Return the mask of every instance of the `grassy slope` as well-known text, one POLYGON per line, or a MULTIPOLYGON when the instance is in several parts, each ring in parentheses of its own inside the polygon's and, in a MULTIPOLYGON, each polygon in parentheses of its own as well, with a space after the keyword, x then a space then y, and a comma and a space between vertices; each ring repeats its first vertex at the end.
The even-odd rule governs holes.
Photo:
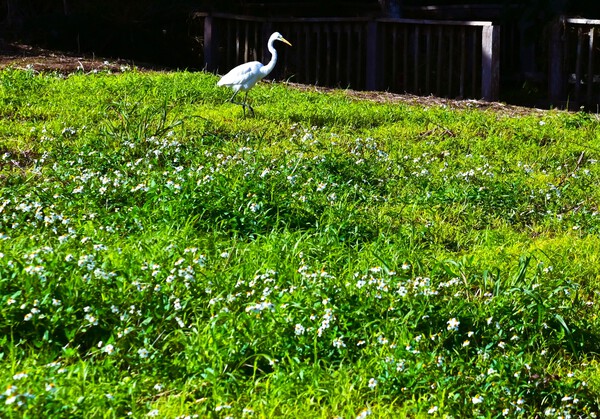
POLYGON ((599 325, 595 307, 600 269, 598 229, 599 123, 593 115, 556 112, 516 117, 472 109, 458 110, 352 100, 343 93, 298 92, 283 85, 261 85, 251 92, 257 118, 241 118, 241 108, 223 102, 230 92, 216 88, 213 75, 187 73, 55 76, 8 70, 1 72, 0 109, 0 356, 7 368, 0 370, 0 410, 4 416, 55 417, 185 416, 332 417, 450 414, 456 417, 549 414, 591 415, 600 400, 600 380, 597 357, 599 325))

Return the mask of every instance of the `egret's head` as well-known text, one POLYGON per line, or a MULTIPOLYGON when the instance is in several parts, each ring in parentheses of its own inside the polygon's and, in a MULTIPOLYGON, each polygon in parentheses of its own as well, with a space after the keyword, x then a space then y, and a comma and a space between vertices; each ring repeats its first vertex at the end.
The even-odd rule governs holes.
POLYGON ((293 45, 278 32, 276 32, 271 35, 271 39, 283 42, 288 45, 291 46, 293 45))

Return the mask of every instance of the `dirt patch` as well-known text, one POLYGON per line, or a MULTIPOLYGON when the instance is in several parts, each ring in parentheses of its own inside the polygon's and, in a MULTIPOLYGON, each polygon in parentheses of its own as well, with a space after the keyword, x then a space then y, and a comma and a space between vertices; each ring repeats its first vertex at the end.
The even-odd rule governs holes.
POLYGON ((11 44, 0 44, 0 70, 9 67, 24 69, 30 69, 40 72, 56 72, 64 74, 72 73, 77 71, 88 72, 103 71, 120 72, 135 68, 139 70, 164 70, 164 68, 146 64, 135 63, 131 60, 117 59, 108 59, 85 55, 64 53, 26 45, 13 43, 11 44))
MULTIPOLYGON (((481 100, 467 99, 454 99, 442 98, 434 96, 421 96, 409 94, 402 94, 378 91, 362 91, 347 89, 343 92, 348 96, 357 100, 367 100, 379 103, 401 103, 426 107, 436 106, 437 107, 446 107, 452 109, 478 109, 495 111, 508 116, 512 116, 538 114, 542 114, 549 111, 542 109, 514 105, 510 105, 500 102, 490 102, 481 100)), ((293 83, 286 83, 289 85, 301 90, 328 93, 338 89, 293 83)))
MULTIPOLYGON (((168 68, 121 59, 108 59, 91 56, 58 52, 21 44, 0 44, 0 69, 9 67, 20 68, 27 68, 42 72, 56 72, 67 74, 79 71, 85 72, 108 71, 116 73, 135 68, 140 71, 169 71, 168 68)), ((479 100, 458 100, 442 98, 431 96, 422 96, 384 92, 362 91, 348 89, 344 92, 350 97, 357 100, 367 100, 382 103, 403 103, 424 106, 440 106, 455 109, 487 109, 511 116, 541 114, 546 110, 505 104, 500 102, 490 102, 479 100)), ((324 93, 333 92, 332 88, 294 83, 286 83, 297 89, 307 91, 315 91, 324 93)))

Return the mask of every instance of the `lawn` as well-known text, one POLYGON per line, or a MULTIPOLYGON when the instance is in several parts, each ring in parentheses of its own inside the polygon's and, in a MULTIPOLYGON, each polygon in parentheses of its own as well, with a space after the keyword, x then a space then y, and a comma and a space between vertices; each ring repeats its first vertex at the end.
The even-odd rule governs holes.
POLYGON ((263 82, 249 94, 257 116, 244 118, 241 107, 226 102, 231 92, 217 87, 215 75, 186 72, 78 72, 67 75, 6 68, 0 72, 0 368, 0 416, 8 418, 135 417, 185 418, 546 417, 597 417, 600 400, 600 321, 597 308, 600 285, 600 119, 593 114, 558 111, 513 112, 433 101, 430 105, 360 99, 342 90, 324 91, 263 82))

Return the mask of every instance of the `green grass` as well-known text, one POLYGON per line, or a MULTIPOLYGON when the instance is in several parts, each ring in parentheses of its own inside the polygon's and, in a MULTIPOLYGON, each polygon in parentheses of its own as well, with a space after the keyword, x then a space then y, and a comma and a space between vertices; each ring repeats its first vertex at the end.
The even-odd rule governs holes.
POLYGON ((296 417, 596 417, 600 400, 600 323, 597 309, 600 280, 599 194, 600 122, 595 115, 555 111, 516 115, 490 111, 355 100, 343 92, 299 91, 281 84, 260 84, 250 94, 257 117, 243 118, 241 108, 225 102, 231 92, 216 87, 216 76, 201 73, 45 74, 9 69, 0 72, 0 356, 0 417, 21 417, 296 417))

